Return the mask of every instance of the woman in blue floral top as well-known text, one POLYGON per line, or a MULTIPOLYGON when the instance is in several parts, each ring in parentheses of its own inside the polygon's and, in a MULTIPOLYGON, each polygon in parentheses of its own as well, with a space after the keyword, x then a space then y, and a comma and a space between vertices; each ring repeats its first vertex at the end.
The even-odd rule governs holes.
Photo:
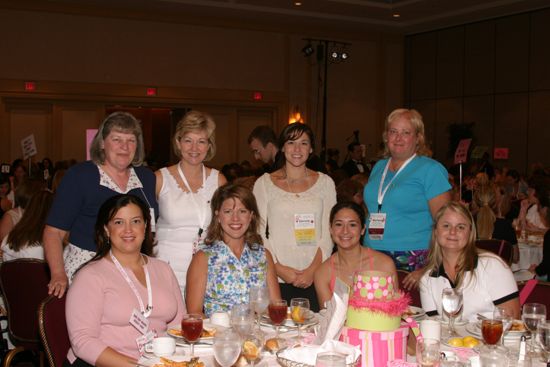
POLYGON ((208 317, 214 312, 230 310, 234 304, 248 303, 248 296, 250 287, 260 285, 267 285, 271 301, 281 299, 280 291, 274 268, 273 260, 269 251, 263 247, 261 237, 258 233, 260 219, 255 198, 249 189, 241 185, 228 184, 216 189, 211 202, 212 220, 208 228, 208 234, 199 251, 193 257, 187 275, 186 302, 188 313, 203 313, 208 317))

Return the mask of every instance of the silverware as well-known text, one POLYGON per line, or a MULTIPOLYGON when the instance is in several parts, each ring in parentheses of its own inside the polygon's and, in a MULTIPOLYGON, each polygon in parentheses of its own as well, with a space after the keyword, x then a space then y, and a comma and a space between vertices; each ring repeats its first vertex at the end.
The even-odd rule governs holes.
POLYGON ((489 318, 479 313, 477 313, 477 316, 478 320, 489 320, 489 318))

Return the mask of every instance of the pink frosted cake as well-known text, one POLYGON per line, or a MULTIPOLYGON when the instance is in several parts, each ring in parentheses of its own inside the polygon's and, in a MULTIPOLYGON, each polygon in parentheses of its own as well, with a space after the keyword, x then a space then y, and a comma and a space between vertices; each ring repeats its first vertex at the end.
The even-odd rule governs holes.
POLYGON ((392 276, 387 273, 375 271, 365 271, 355 274, 353 287, 348 305, 346 325, 351 328, 370 331, 390 331, 398 329, 400 324, 401 315, 407 310, 410 300, 409 296, 397 290, 392 276))

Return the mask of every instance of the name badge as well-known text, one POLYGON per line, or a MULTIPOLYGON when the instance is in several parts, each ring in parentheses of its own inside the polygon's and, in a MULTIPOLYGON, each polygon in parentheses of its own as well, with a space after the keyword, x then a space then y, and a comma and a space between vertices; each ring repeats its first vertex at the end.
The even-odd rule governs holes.
POLYGON ((295 214, 294 219, 294 233, 297 246, 312 246, 316 245, 315 224, 315 214, 295 214))
POLYGON ((156 224, 155 213, 154 208, 150 208, 150 218, 151 216, 150 223, 151 232, 156 232, 156 224))
POLYGON ((135 328, 142 334, 144 335, 147 333, 149 326, 149 321, 145 316, 144 318, 143 314, 136 309, 134 307, 129 323, 135 328))
POLYGON ((369 239, 374 240, 382 240, 384 233, 386 221, 386 213, 370 213, 370 219, 369 223, 368 230, 369 239))
POLYGON ((145 350, 145 346, 151 342, 156 336, 156 335, 157 334, 152 331, 148 331, 147 333, 136 338, 136 342, 140 354, 143 354, 145 350))

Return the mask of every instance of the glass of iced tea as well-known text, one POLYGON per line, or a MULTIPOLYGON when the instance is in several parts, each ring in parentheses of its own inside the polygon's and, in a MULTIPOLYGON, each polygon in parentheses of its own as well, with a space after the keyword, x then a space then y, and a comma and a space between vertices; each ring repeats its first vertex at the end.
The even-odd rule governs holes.
POLYGON ((482 320, 481 326, 482 336, 485 343, 489 346, 495 346, 499 342, 501 337, 503 333, 503 324, 502 320, 492 319, 482 320))
POLYGON ((276 328, 276 337, 278 340, 279 334, 279 329, 280 325, 284 322, 287 316, 287 300, 277 300, 269 303, 268 309, 268 313, 271 321, 276 328))
POLYGON ((187 342, 191 345, 191 357, 195 356, 194 355, 194 345, 196 341, 200 338, 203 328, 203 320, 201 314, 188 314, 183 317, 181 324, 182 335, 187 342))

